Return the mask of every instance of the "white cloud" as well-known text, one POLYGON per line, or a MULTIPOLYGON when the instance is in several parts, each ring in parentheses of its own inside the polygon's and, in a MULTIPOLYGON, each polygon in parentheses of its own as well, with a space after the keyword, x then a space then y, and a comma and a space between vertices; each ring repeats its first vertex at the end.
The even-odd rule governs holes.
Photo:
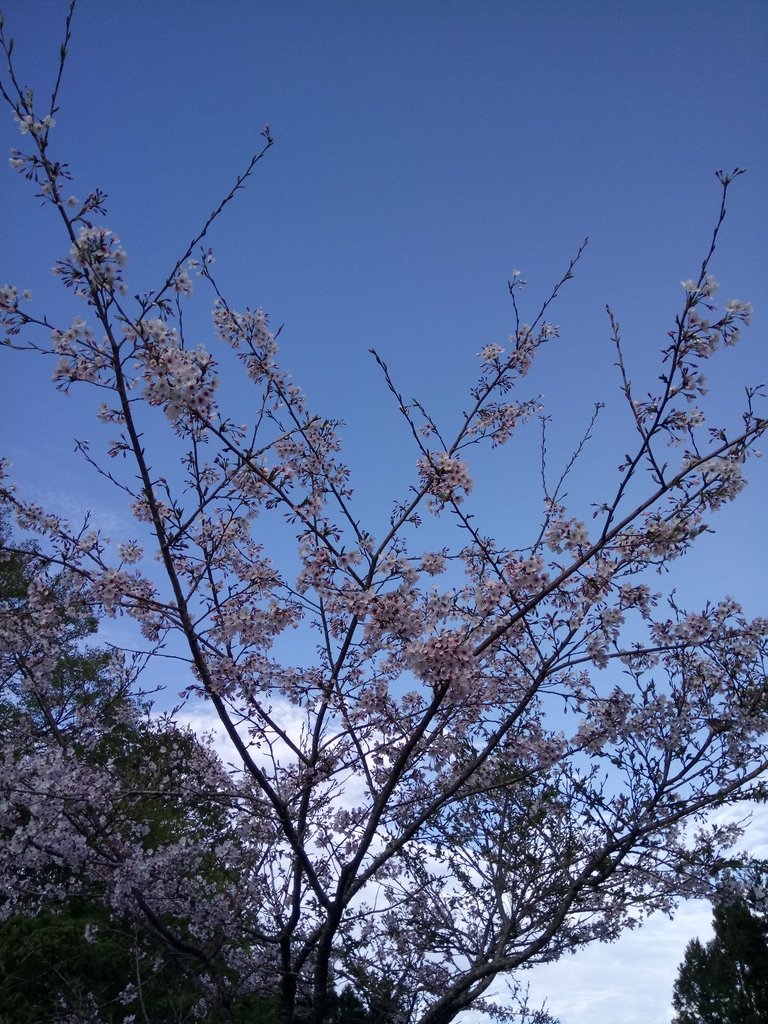
MULTIPOLYGON (((201 737, 209 737, 213 748, 226 766, 238 769, 242 767, 240 756, 212 705, 201 702, 186 705, 174 716, 179 725, 187 725, 201 737)), ((303 729, 306 723, 306 717, 303 711, 285 702, 285 706, 280 708, 279 718, 280 726, 291 740, 298 743, 303 729)), ((251 746, 251 752, 256 763, 263 766, 273 765, 267 750, 260 750, 250 743, 247 723, 241 723, 238 727, 238 732, 244 741, 251 746)), ((287 745, 281 742, 282 752, 280 758, 281 764, 287 764, 293 758, 287 745)))
POLYGON ((627 934, 612 945, 596 944, 552 964, 534 968, 528 974, 532 1005, 546 1001, 548 1010, 564 1024, 593 1024, 597 1021, 613 1024, 669 1024, 672 1016, 671 1005, 672 988, 687 942, 696 935, 704 941, 711 936, 711 908, 707 902, 691 901, 682 906, 673 920, 660 913, 652 916, 641 928, 627 934))

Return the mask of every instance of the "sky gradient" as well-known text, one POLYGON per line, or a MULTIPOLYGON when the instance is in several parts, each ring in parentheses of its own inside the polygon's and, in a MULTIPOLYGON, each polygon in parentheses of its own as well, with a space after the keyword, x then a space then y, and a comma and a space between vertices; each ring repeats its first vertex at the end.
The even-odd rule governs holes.
MULTIPOLYGON (((720 362, 711 401, 714 414, 734 422, 744 384, 768 381, 766 268, 768 259, 768 6, 763 1, 533 2, 402 0, 367 2, 136 0, 123 4, 80 0, 52 145, 71 166, 77 196, 99 186, 109 193, 107 222, 129 253, 131 292, 155 288, 261 142, 259 132, 267 121, 277 142, 211 235, 217 277, 232 306, 263 306, 282 331, 283 361, 310 395, 313 408, 350 424, 344 435, 363 513, 382 522, 412 480, 415 454, 368 349, 378 350, 407 395, 415 394, 443 423, 457 420, 478 369, 477 352, 485 343, 505 342, 514 325, 506 282, 517 267, 526 280, 522 318, 532 318, 586 235, 591 242, 550 318, 561 325, 562 340, 544 350, 527 394, 542 394, 551 417, 552 459, 566 459, 598 400, 605 403, 598 440, 587 452, 569 493, 585 510, 614 475, 630 425, 621 404, 605 306, 615 309, 637 379, 654 380, 653 359, 683 302, 680 280, 697 275, 718 211, 717 168, 750 170, 733 185, 728 218, 713 266, 723 297, 754 302, 755 320, 740 346, 720 362)), ((129 529, 126 511, 98 481, 85 475, 70 440, 97 429, 77 397, 56 396, 41 360, 2 353, 0 427, 16 478, 27 495, 74 516, 86 506, 117 532, 129 529)), ((567 1024, 668 1024, 671 983, 686 941, 706 925, 709 908, 689 907, 674 924, 656 922, 614 946, 590 950, 536 975, 531 989, 567 1024)), ((722 515, 679 581, 682 596, 695 602, 734 593, 752 614, 764 613, 768 539, 759 515, 768 493, 765 460, 752 466, 753 490, 722 515)), ((71 309, 49 268, 68 249, 51 212, 36 205, 26 182, 6 169, 0 178, 0 280, 33 289, 36 312, 71 309)), ((473 497, 493 528, 514 535, 535 507, 538 454, 534 429, 496 463, 473 497)), ((20 76, 42 93, 51 89, 66 7, 63 0, 3 0, 20 76)), ((21 139, 7 115, 0 131, 6 150, 21 139)), ((231 403, 248 414, 248 394, 232 383, 231 403)), ((212 335, 202 305, 195 327, 207 343, 212 335)), ((767 830, 759 827, 753 842, 764 845, 767 830)))

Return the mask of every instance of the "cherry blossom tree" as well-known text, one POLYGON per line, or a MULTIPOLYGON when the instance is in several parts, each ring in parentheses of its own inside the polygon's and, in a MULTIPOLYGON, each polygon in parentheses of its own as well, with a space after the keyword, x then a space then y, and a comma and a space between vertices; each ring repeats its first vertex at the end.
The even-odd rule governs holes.
MULTIPOLYGON (((509 282, 514 329, 507 343, 485 345, 461 425, 451 434, 418 401, 406 399, 378 353, 383 379, 412 435, 412 484, 385 524, 361 522, 342 455, 340 422, 317 413, 281 364, 267 312, 232 309, 215 280, 206 241, 210 229, 274 144, 270 132, 220 205, 154 291, 131 297, 124 249, 104 223, 105 193, 70 196, 70 170, 51 147, 74 9, 71 5, 53 94, 43 106, 18 78, 7 33, 2 94, 23 137, 10 162, 62 225, 63 249, 54 271, 83 307, 71 323, 34 313, 22 284, 0 288, 0 307, 8 347, 52 356, 59 390, 97 395, 97 416, 115 435, 103 454, 81 444, 84 459, 123 494, 137 522, 132 536, 113 538, 26 500, 3 473, 2 501, 40 546, 48 569, 31 589, 27 614, 3 619, 3 641, 17 661, 13 684, 46 706, 66 611, 52 604, 46 578, 55 578, 77 607, 136 620, 150 672, 164 650, 187 660, 189 698, 214 711, 230 746, 225 765, 196 747, 192 764, 157 764, 145 787, 145 800, 165 801, 180 781, 200 808, 226 808, 227 835, 211 852, 205 834, 148 848, 138 823, 114 829, 115 773, 47 737, 22 748, 5 747, 1 826, 13 838, 0 855, 2 881, 13 890, 47 870, 46 899, 65 894, 56 877, 97 878, 110 908, 139 915, 173 952, 197 959, 201 1015, 244 992, 278 994, 280 1021, 330 1019, 334 987, 350 980, 382 1019, 445 1024, 469 1006, 492 1011, 488 989, 503 976, 513 989, 496 1013, 545 1020, 526 1009, 520 971, 596 940, 611 940, 655 910, 672 911, 679 898, 707 894, 739 829, 711 822, 711 810, 766 794, 766 619, 749 620, 731 597, 689 610, 661 597, 657 579, 690 551, 717 511, 743 491, 745 466, 768 423, 759 412, 760 389, 748 389, 737 428, 705 419, 705 364, 728 356, 752 310, 739 300, 717 307, 713 264, 729 191, 741 171, 719 172, 720 205, 711 243, 696 277, 683 282, 680 309, 660 352, 657 386, 638 393, 617 318, 608 318, 627 415, 627 449, 610 496, 597 498, 589 522, 567 507, 564 482, 598 423, 593 422, 557 484, 542 473, 540 522, 531 536, 489 536, 470 507, 474 452, 511 444, 521 425, 541 414, 540 402, 516 396, 540 349, 559 337, 549 313, 582 254, 581 248, 546 301, 525 320, 521 277, 509 282), (253 420, 244 426, 226 413, 219 366, 238 361, 253 390, 253 420), (213 291, 211 348, 190 337, 183 314, 195 283, 213 291), (314 630, 316 659, 296 665, 284 654, 294 629, 314 630), (232 881, 225 887, 204 868, 212 853, 232 881), (286 527, 296 542, 293 558, 273 541, 286 527), (153 443, 165 429, 176 448, 153 443)), ((108 726, 95 715, 86 723, 95 743, 108 726)))

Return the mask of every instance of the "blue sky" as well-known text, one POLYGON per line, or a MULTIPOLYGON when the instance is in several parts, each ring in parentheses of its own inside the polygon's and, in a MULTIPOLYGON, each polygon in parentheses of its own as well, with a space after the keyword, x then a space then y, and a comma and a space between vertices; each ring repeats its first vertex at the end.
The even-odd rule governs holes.
MULTIPOLYGON (((589 451, 570 493, 582 505, 596 496, 623 454, 628 421, 619 399, 604 305, 616 309, 637 377, 646 375, 683 298, 679 280, 696 275, 720 201, 714 170, 748 167, 732 190, 730 212, 714 267, 724 297, 753 301, 756 318, 742 345, 719 362, 711 408, 732 423, 742 384, 768 380, 765 268, 768 264, 768 7, 762 0, 613 2, 291 2, 172 0, 119 3, 80 0, 53 146, 73 169, 75 195, 100 186, 110 194, 108 222, 128 250, 131 291, 155 287, 260 143, 259 131, 269 121, 277 143, 212 234, 218 279, 233 306, 263 306, 282 330, 283 359, 322 413, 343 418, 362 511, 382 523, 413 477, 414 455, 367 349, 376 347, 404 388, 448 424, 457 419, 477 370, 475 354, 483 344, 506 341, 514 322, 505 282, 516 267, 528 282, 523 304, 532 315, 587 234, 591 244, 553 314, 563 339, 544 352, 526 393, 544 395, 552 423, 552 457, 566 457, 596 400, 607 402, 601 438, 589 451)), ((0 427, 20 484, 45 502, 76 511, 88 504, 106 521, 127 529, 124 510, 80 467, 69 439, 97 432, 76 391, 68 400, 51 391, 48 365, 3 354, 0 427)), ((692 601, 734 592, 755 613, 766 610, 763 585, 768 549, 759 511, 768 496, 765 459, 753 469, 753 491, 721 517, 719 528, 678 582, 692 601)), ((49 211, 37 207, 24 180, 6 170, 0 179, 0 281, 32 288, 38 311, 69 308, 49 270, 67 247, 49 211)), ((51 88, 66 5, 62 0, 6 0, 3 5, 21 76, 43 94, 51 88)), ((491 465, 475 496, 476 509, 514 539, 535 499, 535 433, 491 465)), ((615 998, 600 1014, 618 1024, 664 1024, 669 995, 661 983, 633 982, 617 968, 615 998)), ((557 1008, 565 1024, 594 1020, 587 984, 584 1007, 557 1008)), ((6 148, 20 141, 8 117, 0 130, 6 148)), ((654 954, 635 936, 631 960, 654 954)), ((203 313, 195 323, 202 342, 211 338, 203 313)), ((247 409, 247 394, 238 390, 231 399, 247 409)))

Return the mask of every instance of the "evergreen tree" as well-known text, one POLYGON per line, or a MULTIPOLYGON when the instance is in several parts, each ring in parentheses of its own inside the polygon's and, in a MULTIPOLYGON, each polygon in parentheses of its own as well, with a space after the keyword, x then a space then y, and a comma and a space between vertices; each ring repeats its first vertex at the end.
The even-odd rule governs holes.
POLYGON ((695 938, 688 945, 674 986, 673 1003, 676 1013, 673 1024, 766 1024, 768 1020, 768 918, 765 913, 765 891, 760 883, 765 871, 756 868, 752 884, 746 886, 744 897, 724 899, 715 907, 713 915, 714 937, 705 945, 695 938))

